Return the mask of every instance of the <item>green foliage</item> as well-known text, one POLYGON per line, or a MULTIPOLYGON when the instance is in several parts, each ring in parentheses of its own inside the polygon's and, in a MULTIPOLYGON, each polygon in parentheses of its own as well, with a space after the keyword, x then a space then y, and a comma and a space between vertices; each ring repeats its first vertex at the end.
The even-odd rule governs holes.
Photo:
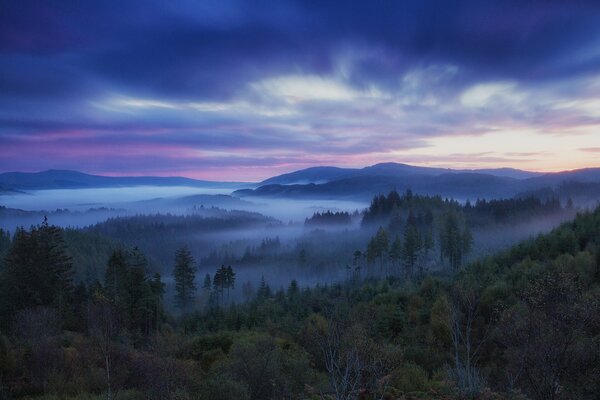
POLYGON ((333 212, 329 210, 325 212, 315 212, 310 218, 306 218, 305 223, 306 226, 338 225, 348 225, 352 222, 350 214, 347 212, 333 212))
POLYGON ((2 230, 4 229, 0 229, 0 271, 2 271, 5 257, 11 243, 10 233, 7 231, 2 230))
POLYGON ((157 329, 162 317, 162 300, 164 293, 164 285, 159 274, 155 274, 151 280, 148 274, 146 257, 135 247, 130 251, 120 249, 113 252, 109 259, 106 270, 104 287, 99 289, 104 292, 107 298, 116 308, 124 321, 127 328, 134 332, 148 333, 157 329))
POLYGON ((225 267, 223 264, 215 273, 213 279, 213 288, 217 298, 220 293, 221 299, 221 303, 224 303, 224 298, 225 290, 227 290, 227 296, 229 301, 230 290, 234 288, 235 284, 235 279, 236 275, 231 266, 225 267))
POLYGON ((248 387, 245 384, 234 379, 217 373, 208 376, 210 377, 201 383, 199 393, 199 399, 206 400, 251 400, 248 387))
POLYGON ((175 280, 175 305, 182 310, 186 311, 190 309, 194 302, 196 287, 195 283, 196 269, 194 264, 194 260, 191 253, 187 247, 183 247, 178 249, 175 255, 175 265, 173 271, 173 276, 175 280))
POLYGON ((451 211, 445 214, 442 223, 442 227, 440 233, 440 248, 442 257, 447 259, 452 269, 457 270, 462 264, 466 256, 471 250, 473 239, 468 227, 464 226, 464 222, 461 222, 461 218, 458 213, 451 211))
POLYGON ((19 311, 37 307, 51 306, 57 309, 60 316, 65 316, 68 312, 73 290, 72 273, 72 264, 63 239, 61 229, 51 225, 45 220, 41 225, 33 227, 28 231, 20 229, 16 232, 6 256, 4 269, 0 272, 0 322, 4 328, 9 326, 11 317, 15 316, 19 311))
POLYGON ((414 269, 417 262, 418 256, 422 246, 421 238, 416 226, 414 219, 409 218, 409 222, 404 233, 404 243, 401 252, 401 259, 403 260, 407 276, 412 277, 415 273, 414 269))
POLYGON ((430 388, 430 384, 428 374, 423 368, 416 364, 409 362, 404 365, 400 368, 394 371, 391 377, 391 386, 400 391, 405 393, 418 392, 425 392, 430 388))
MULTIPOLYGON (((502 399, 523 392, 533 399, 591 399, 597 397, 600 356, 600 209, 580 216, 552 232, 524 242, 500 254, 467 265, 459 270, 406 280, 393 277, 357 279, 305 288, 293 280, 286 289, 271 288, 263 278, 257 290, 247 290, 248 301, 237 304, 223 301, 235 283, 235 271, 224 265, 204 279, 203 291, 219 295, 221 307, 207 307, 180 318, 162 315, 164 286, 159 275, 150 276, 147 259, 138 249, 113 251, 108 259, 104 281, 73 285, 69 279, 68 252, 55 229, 51 235, 44 225, 17 233, 9 248, 6 267, 0 275, 0 281, 11 294, 32 293, 22 305, 2 291, 1 302, 19 308, 16 319, 2 307, 2 318, 15 324, 0 338, 0 383, 12 397, 43 396, 48 399, 105 398, 107 359, 112 368, 111 377, 116 399, 282 399, 309 398, 332 392, 340 377, 331 369, 340 366, 358 381, 365 398, 459 398, 459 392, 467 393, 461 383, 469 359, 471 372, 489 387, 478 390, 481 399, 502 399), (67 330, 53 324, 60 310, 73 316, 67 330), (29 282, 29 277, 38 277, 42 282, 29 282), (510 393, 496 396, 490 390, 510 393)), ((421 237, 414 265, 418 266, 428 246, 426 214, 421 207, 426 201, 411 193, 380 198, 373 210, 388 210, 401 216, 404 231, 394 231, 394 242, 389 243, 390 228, 383 223, 372 241, 371 257, 383 263, 403 259, 410 234, 421 237)), ((440 208, 433 217, 448 237, 440 239, 447 251, 446 258, 457 266, 464 264, 471 239, 465 224, 475 213, 439 199, 440 208)), ((357 251, 355 267, 360 267, 363 251, 357 251)), ((480 205, 481 210, 501 207, 480 205)))

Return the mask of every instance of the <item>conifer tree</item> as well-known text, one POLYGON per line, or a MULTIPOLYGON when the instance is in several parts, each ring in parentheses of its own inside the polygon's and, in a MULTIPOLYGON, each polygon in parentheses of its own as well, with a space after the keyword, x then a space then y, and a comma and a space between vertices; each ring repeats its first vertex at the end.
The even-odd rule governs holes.
POLYGON ((235 288, 235 283, 236 275, 231 266, 229 265, 228 267, 224 269, 225 280, 226 286, 228 293, 228 300, 230 295, 230 290, 235 288))
POLYGON ((404 234, 404 245, 402 246, 401 257, 404 263, 407 275, 411 277, 414 275, 414 268, 416 264, 421 246, 421 241, 419 233, 415 225, 410 223, 406 228, 404 234))
POLYGON ((165 292, 165 284, 162 282, 160 273, 156 272, 150 284, 151 290, 154 296, 154 324, 157 332, 158 332, 160 323, 164 313, 162 305, 163 299, 165 292))
POLYGON ((402 241, 400 237, 401 236, 396 235, 395 239, 392 243, 391 247, 390 248, 390 260, 392 261, 392 265, 393 267, 397 266, 402 256, 402 241))
POLYGON ((211 291, 212 285, 212 281, 211 277, 209 273, 206 273, 202 287, 205 292, 208 293, 211 291))
POLYGON ((128 282, 129 284, 127 258, 126 252, 122 249, 118 249, 113 252, 109 258, 105 274, 105 283, 104 287, 106 292, 107 298, 118 307, 122 309, 126 309, 129 303, 128 282))
POLYGON ((62 236, 62 229, 49 225, 46 217, 41 225, 33 227, 28 231, 19 228, 15 234, 5 259, 5 264, 0 276, 0 314, 6 318, 10 318, 14 313, 24 309, 40 306, 50 306, 55 308, 62 319, 70 306, 74 287, 72 279, 72 263, 62 236))
POLYGON ((182 310, 188 310, 193 304, 196 289, 195 282, 195 277, 196 271, 193 258, 190 251, 187 246, 185 246, 176 251, 174 271, 173 272, 175 280, 175 288, 176 292, 175 297, 175 305, 182 310))
POLYGON ((456 212, 450 211, 444 216, 442 227, 440 234, 440 248, 442 259, 446 258, 449 260, 451 268, 454 270, 458 269, 463 262, 465 257, 471 250, 473 239, 470 230, 466 226, 461 229, 461 223, 456 212))
POLYGON ((257 293, 257 298, 262 299, 266 299, 270 297, 271 295, 271 289, 269 285, 267 284, 263 275, 262 277, 261 275, 261 280, 257 293))

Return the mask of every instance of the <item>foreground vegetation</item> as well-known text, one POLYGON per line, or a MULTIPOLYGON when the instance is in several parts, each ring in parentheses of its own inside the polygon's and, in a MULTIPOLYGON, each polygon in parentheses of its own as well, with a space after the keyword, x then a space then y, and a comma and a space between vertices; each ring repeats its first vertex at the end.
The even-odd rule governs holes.
POLYGON ((184 313, 176 317, 165 311, 164 288, 160 275, 149 275, 147 258, 137 249, 116 249, 108 261, 104 279, 85 284, 73 278, 73 265, 61 230, 46 223, 28 230, 20 230, 11 238, 0 234, 0 252, 4 253, 0 276, 0 398, 213 399, 395 399, 515 398, 548 399, 595 399, 600 391, 600 209, 580 216, 550 233, 522 243, 502 253, 447 272, 426 275, 415 272, 412 276, 390 274, 385 278, 352 275, 342 283, 302 289, 293 280, 286 289, 274 289, 264 282, 255 290, 248 289, 249 301, 239 304, 224 300, 235 283, 235 272, 224 266, 198 290, 190 278, 191 254, 182 248, 173 264, 180 279, 177 304, 184 313), (190 308, 190 294, 207 299, 202 310, 190 308))

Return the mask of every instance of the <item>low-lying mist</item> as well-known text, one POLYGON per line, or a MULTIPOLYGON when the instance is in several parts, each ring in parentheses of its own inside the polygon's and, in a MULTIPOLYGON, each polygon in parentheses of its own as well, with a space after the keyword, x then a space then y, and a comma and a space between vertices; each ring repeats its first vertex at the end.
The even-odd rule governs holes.
POLYGON ((464 262, 493 253, 522 240, 550 230, 575 215, 577 209, 563 207, 558 203, 541 203, 512 200, 500 204, 486 203, 473 206, 432 197, 395 194, 396 205, 388 210, 387 217, 373 216, 373 204, 355 200, 256 198, 231 196, 232 189, 177 187, 122 187, 124 188, 47 190, 0 196, 0 228, 13 232, 18 227, 38 224, 47 216, 50 224, 72 228, 67 232, 68 241, 75 247, 74 254, 86 254, 74 257, 77 279, 85 281, 102 280, 110 251, 117 247, 138 247, 149 259, 152 272, 160 272, 168 288, 172 288, 171 274, 175 252, 184 245, 189 247, 197 265, 197 285, 200 291, 206 274, 212 275, 222 265, 231 265, 237 274, 236 285, 230 295, 230 301, 242 301, 265 280, 274 290, 286 286, 294 279, 301 287, 335 282, 360 275, 367 276, 401 273, 399 261, 392 260, 392 242, 405 239, 406 229, 411 217, 423 235, 430 234, 431 248, 419 255, 418 270, 425 271, 448 268, 440 252, 443 215, 450 209, 463 210, 467 216, 463 224, 471 225, 472 249, 464 258, 464 262), (380 229, 386 229, 388 252, 369 259, 368 246, 380 229), (304 223, 308 217, 331 210, 315 224, 304 223), (533 206, 543 211, 519 213, 518 207, 533 206), (366 225, 363 220, 369 212, 374 220, 366 225), (498 210, 510 213, 499 219, 498 210), (339 220, 327 222, 327 217, 339 220))

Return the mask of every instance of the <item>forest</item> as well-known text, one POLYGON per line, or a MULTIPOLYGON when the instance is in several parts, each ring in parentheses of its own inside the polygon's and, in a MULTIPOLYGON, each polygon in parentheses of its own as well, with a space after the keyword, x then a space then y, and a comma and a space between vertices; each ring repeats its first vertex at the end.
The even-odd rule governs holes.
MULTIPOLYGON (((161 215, 115 218, 85 229, 59 228, 45 219, 41 224, 0 234, 0 398, 55 399, 471 399, 596 399, 600 386, 600 209, 579 212, 572 222, 490 254, 474 257, 479 229, 515 224, 558 213, 575 213, 572 203, 531 197, 461 203, 452 200, 392 191, 375 197, 363 213, 318 212, 304 222, 308 231, 295 238, 272 236, 245 247, 239 255, 213 251, 200 258, 180 238, 203 231, 215 236, 219 229, 289 228, 277 221, 253 213, 216 211, 214 216, 183 216, 161 215), (343 253, 347 263, 338 265, 337 278, 303 286, 290 274, 287 282, 273 281, 267 270, 257 282, 243 278, 247 265, 283 263, 309 272, 321 246, 336 238, 342 243, 330 254, 343 253)), ((225 245, 225 251, 243 247, 243 243, 225 245)))
POLYGON ((463 1, 157 0, 0 0, 0 400, 600 400, 600 0, 463 1))

